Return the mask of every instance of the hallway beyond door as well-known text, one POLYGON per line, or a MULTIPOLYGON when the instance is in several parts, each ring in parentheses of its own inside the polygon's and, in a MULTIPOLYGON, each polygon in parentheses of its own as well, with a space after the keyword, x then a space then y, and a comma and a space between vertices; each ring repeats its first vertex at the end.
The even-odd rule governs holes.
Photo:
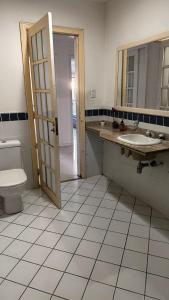
POLYGON ((74 179, 78 178, 77 171, 77 133, 75 127, 73 130, 73 145, 69 146, 61 146, 60 149, 60 175, 61 181, 65 181, 67 180, 74 179))

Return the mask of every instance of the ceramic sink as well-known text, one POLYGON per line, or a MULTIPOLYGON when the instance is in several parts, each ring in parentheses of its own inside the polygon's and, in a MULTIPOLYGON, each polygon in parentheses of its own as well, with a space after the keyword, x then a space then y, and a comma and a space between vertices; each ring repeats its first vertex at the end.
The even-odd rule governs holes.
POLYGON ((125 134, 127 135, 122 135, 117 138, 118 140, 132 145, 145 146, 153 145, 161 143, 161 140, 160 139, 147 137, 141 134, 125 134))

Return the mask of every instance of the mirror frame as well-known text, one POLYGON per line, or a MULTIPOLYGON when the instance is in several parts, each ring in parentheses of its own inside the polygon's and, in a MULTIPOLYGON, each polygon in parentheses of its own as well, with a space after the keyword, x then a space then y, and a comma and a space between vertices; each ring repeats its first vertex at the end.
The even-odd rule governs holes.
MULTIPOLYGON (((115 82, 114 91, 115 91, 114 95, 115 103, 114 108, 119 111, 123 111, 130 112, 146 114, 160 116, 169 117, 169 111, 152 109, 146 108, 138 108, 122 106, 118 105, 118 85, 119 65, 118 67, 119 53, 121 51, 123 51, 124 54, 122 55, 126 56, 127 54, 127 50, 130 48, 138 46, 152 42, 162 39, 164 39, 169 38, 169 31, 161 33, 160 33, 150 37, 136 41, 131 42, 127 44, 125 44, 121 46, 116 49, 116 54, 115 73, 115 82)), ((123 73, 122 71, 122 77, 123 75, 124 71, 123 73)))

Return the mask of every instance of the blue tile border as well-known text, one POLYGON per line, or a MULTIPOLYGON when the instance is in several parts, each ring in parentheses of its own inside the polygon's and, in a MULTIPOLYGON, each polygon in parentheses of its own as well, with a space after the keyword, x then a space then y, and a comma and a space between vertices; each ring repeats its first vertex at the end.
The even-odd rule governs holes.
POLYGON ((28 120, 28 114, 24 112, 18 112, 20 113, 14 112, 16 113, 0 113, 0 120, 1 122, 10 121, 15 121, 28 120))
MULTIPOLYGON (((85 110, 85 115, 86 117, 99 116, 108 116, 113 117, 130 120, 138 120, 141 122, 168 127, 169 127, 169 117, 158 116, 154 115, 145 114, 122 111, 107 109, 101 108, 103 109, 95 109, 97 108, 93 109, 85 110)), ((28 120, 28 114, 25 112, 16 112, 14 113, 0 113, 0 120, 1 122, 8 121, 17 121, 28 120)))
POLYGON ((169 117, 167 117, 152 115, 139 113, 135 113, 123 111, 114 110, 108 109, 104 109, 95 109, 85 110, 85 115, 86 117, 97 116, 109 116, 123 119, 132 120, 138 120, 145 123, 163 126, 169 127, 169 117))

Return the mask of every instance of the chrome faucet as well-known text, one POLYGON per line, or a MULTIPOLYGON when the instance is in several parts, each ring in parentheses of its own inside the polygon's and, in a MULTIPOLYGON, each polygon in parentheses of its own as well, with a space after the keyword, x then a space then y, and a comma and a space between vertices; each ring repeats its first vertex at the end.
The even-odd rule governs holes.
POLYGON ((154 138, 155 137, 155 133, 153 131, 149 130, 148 129, 145 133, 145 134, 147 137, 151 137, 154 138))
POLYGON ((137 120, 133 122, 133 129, 136 129, 134 130, 138 129, 139 124, 139 120, 137 118, 137 120))

